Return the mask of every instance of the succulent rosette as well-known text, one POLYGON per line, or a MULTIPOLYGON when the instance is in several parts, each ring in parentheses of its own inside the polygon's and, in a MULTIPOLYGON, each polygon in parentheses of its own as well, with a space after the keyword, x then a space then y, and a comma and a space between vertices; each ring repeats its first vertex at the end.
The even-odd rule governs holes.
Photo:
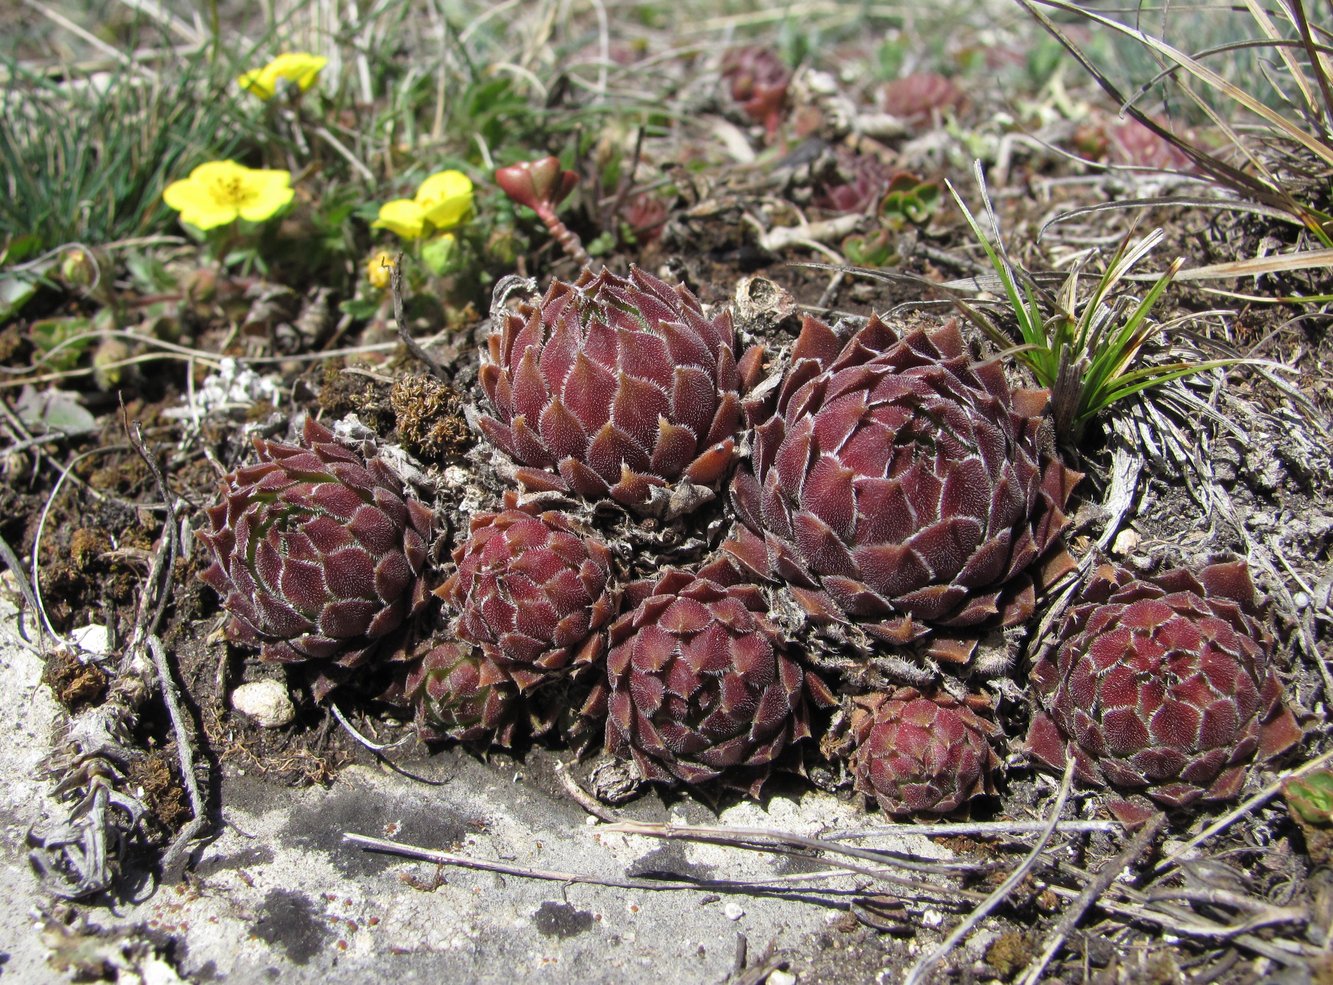
POLYGON ((499 329, 491 333, 478 375, 493 413, 479 417, 479 426, 491 442, 520 464, 516 477, 529 489, 569 491, 590 499, 611 499, 644 512, 664 512, 671 497, 666 488, 681 481, 694 488, 717 488, 732 465, 741 411, 733 331, 728 312, 706 318, 697 299, 683 286, 673 287, 635 268, 626 279, 604 270, 595 275, 585 271, 576 282, 554 281, 541 301, 496 314, 499 329))
POLYGON ((516 684, 477 647, 460 641, 449 641, 430 649, 408 675, 404 691, 414 708, 418 734, 425 741, 486 742, 508 747, 512 742, 521 702, 516 684))
POLYGON ((780 755, 798 741, 809 736, 807 686, 822 694, 822 685, 786 653, 783 639, 767 618, 762 594, 755 585, 725 584, 673 568, 655 582, 641 602, 612 625, 607 660, 606 749, 614 755, 633 759, 641 776, 649 781, 700 783, 725 775, 756 791, 780 755))
POLYGON ((992 775, 999 761, 989 741, 1001 732, 995 724, 979 716, 964 703, 945 693, 927 695, 911 688, 901 688, 889 693, 877 693, 857 699, 852 718, 852 768, 857 790, 876 800, 885 814, 950 813, 976 797, 995 793, 992 775))
MULTIPOLYGON (((1067 523, 1063 508, 1080 475, 1064 467, 1049 449, 1043 418, 1046 391, 1010 390, 999 363, 977 361, 967 353, 955 321, 897 336, 876 317, 845 344, 829 326, 807 317, 772 407, 752 401, 746 410, 756 422, 751 466, 737 471, 732 498, 744 526, 726 548, 753 573, 783 581, 808 615, 818 622, 854 621, 880 640, 905 645, 942 626, 951 630, 1013 625, 1031 616, 1035 603, 1034 581, 1056 576, 1071 565, 1059 535, 1067 523)), ((932 652, 943 660, 965 661, 972 646, 938 638, 932 652)))
POLYGON ((379 457, 367 458, 338 443, 329 429, 307 418, 300 446, 257 438, 253 441, 260 460, 225 476, 217 503, 206 510, 210 528, 197 534, 215 558, 201 578, 221 595, 229 618, 225 631, 230 639, 260 647, 262 659, 281 662, 320 661, 343 667, 360 666, 379 642, 421 609, 429 595, 423 578, 433 515, 425 506, 405 496, 401 482, 379 457))
POLYGON ((468 539, 453 552, 457 569, 436 592, 458 611, 457 634, 462 639, 477 645, 525 691, 569 666, 595 661, 603 652, 603 628, 615 614, 618 598, 612 578, 611 556, 606 544, 563 512, 520 505, 511 491, 502 511, 481 513, 473 518, 468 539))
POLYGON ((1261 621, 1256 593, 1244 563, 1212 564, 1196 572, 1179 568, 1150 578, 1107 565, 1098 570, 1077 604, 1064 615, 1054 641, 1036 660, 1030 676, 1039 704, 1026 741, 1034 757, 1054 769, 1063 769, 1072 755, 1078 779, 1095 786, 1109 785, 1128 796, 1110 801, 1111 811, 1127 822, 1143 821, 1153 810, 1149 799, 1166 808, 1232 798, 1240 791, 1248 764, 1277 755, 1298 741, 1302 732, 1283 700, 1283 689, 1272 667, 1272 642, 1261 621))

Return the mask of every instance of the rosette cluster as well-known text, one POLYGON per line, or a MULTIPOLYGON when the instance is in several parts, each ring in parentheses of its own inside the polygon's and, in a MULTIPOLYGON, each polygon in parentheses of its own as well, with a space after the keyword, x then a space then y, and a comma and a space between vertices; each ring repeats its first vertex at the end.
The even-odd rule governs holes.
POLYGON ((946 693, 927 695, 911 688, 902 688, 890 693, 879 693, 858 699, 852 718, 852 769, 857 790, 876 800, 885 814, 948 813, 966 804, 974 798, 996 792, 992 775, 999 762, 989 742, 1001 733, 998 727, 946 693))
POLYGON ((1263 626, 1254 588, 1244 563, 1208 565, 1196 573, 1179 568, 1150 578, 1107 565, 1098 570, 1078 603, 1061 620, 1055 643, 1044 651, 1031 670, 1031 683, 1040 706, 1031 726, 1027 745, 1041 763, 1062 770, 1072 755, 1077 778, 1088 784, 1111 786, 1125 796, 1110 803, 1113 812, 1126 821, 1143 820, 1156 804, 1170 808, 1236 796, 1250 763, 1277 755, 1298 741, 1302 733, 1282 699, 1282 687, 1272 667, 1272 641, 1263 626))
POLYGON ((640 603, 611 625, 606 691, 595 699, 606 703, 606 749, 622 757, 632 757, 641 776, 649 781, 700 783, 730 774, 745 776, 755 790, 784 751, 810 734, 806 686, 823 689, 787 652, 782 636, 767 618, 763 597, 755 585, 727 584, 683 571, 670 570, 653 585, 640 603))
POLYGON ((401 482, 379 457, 367 458, 337 442, 329 429, 308 418, 300 446, 255 438, 258 461, 224 477, 218 502, 207 510, 209 529, 198 532, 214 559, 201 578, 219 593, 229 617, 224 630, 230 639, 260 647, 262 659, 281 662, 320 661, 343 667, 358 667, 382 640, 420 610, 428 596, 423 576, 432 524, 431 510, 405 495, 401 482))
POLYGON ((512 742, 519 716, 519 695, 515 683, 476 647, 457 641, 447 641, 429 650, 409 672, 404 690, 406 698, 415 709, 417 733, 426 742, 448 740, 509 746, 512 742))
POLYGON ((590 663, 602 654, 604 626, 616 612, 617 594, 612 581, 611 556, 603 541, 564 512, 520 505, 511 492, 502 511, 480 513, 472 519, 469 537, 453 554, 457 569, 436 592, 457 612, 456 632, 460 639, 479 646, 484 658, 522 690, 530 689, 573 664, 590 663))
MULTIPOLYGON (((917 329, 900 338, 876 318, 846 343, 824 323, 807 317, 772 406, 752 403, 747 409, 755 423, 752 461, 735 476, 732 498, 744 528, 727 549, 755 574, 783 581, 808 615, 819 622, 858 622, 869 634, 889 644, 908 644, 933 631, 1016 625, 1034 613, 1035 583, 1069 566, 1059 535, 1067 523, 1063 510, 1079 474, 1064 467, 1048 448, 1044 428, 1045 391, 1011 390, 998 363, 980 362, 968 355, 955 322, 917 329)), ((970 647, 940 648, 938 656, 965 661, 970 647)))
POLYGON ((707 318, 696 298, 682 284, 675 287, 634 268, 626 279, 607 271, 583 274, 576 282, 554 281, 541 301, 498 314, 499 328, 491 334, 478 375, 492 412, 478 418, 485 436, 519 465, 516 476, 528 490, 559 490, 593 500, 611 499, 642 512, 665 512, 675 483, 716 489, 732 467, 741 410, 734 335, 728 312, 707 318))

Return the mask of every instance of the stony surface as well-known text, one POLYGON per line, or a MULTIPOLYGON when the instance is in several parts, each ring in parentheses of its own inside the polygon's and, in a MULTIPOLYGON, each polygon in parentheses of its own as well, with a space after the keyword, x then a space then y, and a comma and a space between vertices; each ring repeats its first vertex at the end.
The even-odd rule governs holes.
MULTIPOLYGON (((388 766, 356 765, 343 770, 328 788, 293 789, 250 775, 230 775, 221 782, 221 818, 186 884, 146 890, 145 900, 86 909, 88 925, 169 947, 177 971, 190 980, 315 982, 536 981, 622 982, 670 969, 673 981, 722 981, 732 970, 738 933, 746 936, 752 956, 769 947, 793 956, 817 952, 817 939, 842 912, 834 897, 812 892, 806 901, 697 891, 641 891, 531 879, 411 861, 365 851, 342 842, 345 831, 531 868, 586 873, 615 878, 658 872, 705 878, 759 879, 791 873, 790 861, 766 854, 607 833, 568 798, 538 782, 550 763, 483 762, 460 751, 388 766)), ((26 862, 26 828, 41 815, 47 787, 38 770, 61 710, 40 680, 41 658, 13 635, 13 608, 6 608, 0 642, 0 688, 17 699, 0 704, 0 727, 11 740, 0 749, 0 817, 4 821, 0 885, 0 951, 4 975, 26 982, 52 980, 50 936, 39 931, 54 902, 41 891, 26 862)), ((696 801, 641 798, 628 813, 638 819, 769 827, 810 834, 866 822, 858 806, 808 792, 799 799, 737 804, 717 816, 696 801)), ((924 839, 913 839, 916 852, 939 853, 924 839)))

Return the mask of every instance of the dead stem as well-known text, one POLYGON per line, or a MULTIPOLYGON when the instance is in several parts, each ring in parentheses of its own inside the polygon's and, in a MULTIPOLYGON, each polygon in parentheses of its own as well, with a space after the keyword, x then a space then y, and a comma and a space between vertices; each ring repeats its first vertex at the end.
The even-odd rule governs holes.
POLYGON ((1104 865, 1069 907, 1052 933, 1040 957, 1030 965, 1021 980, 1022 985, 1036 985, 1041 979, 1048 965, 1064 944, 1069 934, 1077 925, 1089 908, 1102 897, 1121 873, 1131 868, 1156 841, 1166 823, 1166 814, 1158 813, 1151 818, 1143 828, 1117 857, 1104 865))
POLYGON ((915 963, 904 980, 904 985, 919 985, 932 968, 942 960, 993 910, 1003 902, 1035 865, 1054 833, 1072 785, 1073 761, 1072 756, 1066 766, 1049 819, 1037 842, 1027 856, 991 894, 963 920, 937 949, 924 956, 915 963))
POLYGON ((556 772, 565 790, 575 802, 591 815, 605 822, 615 823, 621 820, 620 816, 607 808, 580 785, 567 771, 567 764, 557 760, 556 767, 556 772))
MULTIPOLYGON (((597 885, 615 888, 651 891, 693 890, 698 891, 781 894, 794 892, 793 882, 827 877, 827 873, 803 873, 796 877, 775 877, 770 880, 668 880, 628 878, 532 868, 432 850, 383 839, 347 832, 343 836, 344 841, 370 850, 433 863, 494 872, 518 877, 567 883, 597 885)), ((980 895, 946 888, 916 884, 917 888, 932 892, 965 897, 980 895)), ((872 870, 862 870, 856 867, 855 871, 878 878, 883 878, 872 870)))
POLYGON ((410 335, 405 321, 401 280, 404 255, 400 252, 393 258, 391 274, 391 290, 394 314, 397 333, 402 343, 414 357, 426 365, 437 379, 444 380, 449 379, 441 365, 410 335))
MULTIPOLYGON (((854 840, 882 837, 900 837, 906 835, 922 835, 928 837, 990 837, 1039 833, 1046 829, 1047 821, 995 821, 991 822, 974 822, 907 824, 825 833, 824 838, 831 841, 854 840)), ((1113 833, 1123 831, 1123 825, 1116 821, 1104 820, 1072 820, 1059 822, 1055 830, 1057 834, 1113 833)))
POLYGON ((809 851, 844 856, 884 864, 891 864, 906 870, 938 874, 990 871, 997 867, 989 863, 948 862, 932 860, 924 861, 905 852, 854 848, 835 842, 772 829, 733 827, 691 826, 631 820, 622 820, 610 825, 605 831, 674 840, 694 841, 725 845, 747 850, 774 851, 795 846, 809 851))
POLYGON ((134 449, 150 470, 166 509, 166 514, 157 551, 143 591, 143 600, 155 599, 151 612, 146 604, 141 605, 129 646, 131 650, 146 646, 153 656, 160 691, 172 726, 176 747, 179 772, 189 800, 192 814, 191 820, 179 830, 161 859, 162 878, 167 885, 179 882, 189 858, 189 844, 201 831, 206 821, 206 809, 195 772, 193 748, 165 651, 156 632, 171 596, 172 577, 179 541, 178 520, 175 502, 164 473, 156 457, 145 446, 140 425, 136 422, 132 429, 125 419, 125 431, 134 449))

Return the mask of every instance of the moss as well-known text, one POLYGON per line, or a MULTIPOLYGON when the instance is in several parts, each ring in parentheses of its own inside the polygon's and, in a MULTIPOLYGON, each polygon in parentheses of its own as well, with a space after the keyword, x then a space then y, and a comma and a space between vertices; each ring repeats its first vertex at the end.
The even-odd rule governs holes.
POLYGON ((1028 935, 1017 931, 1008 931, 998 937, 986 948, 984 960, 996 973, 997 977, 1005 981, 1010 981, 1025 969, 1034 956, 1032 942, 1028 935))
POLYGON ((426 461, 439 462, 460 456, 472 445, 473 437, 461 412, 461 397, 453 387, 426 376, 408 376, 397 381, 391 390, 390 399, 396 418, 399 437, 406 448, 413 454, 426 461))

